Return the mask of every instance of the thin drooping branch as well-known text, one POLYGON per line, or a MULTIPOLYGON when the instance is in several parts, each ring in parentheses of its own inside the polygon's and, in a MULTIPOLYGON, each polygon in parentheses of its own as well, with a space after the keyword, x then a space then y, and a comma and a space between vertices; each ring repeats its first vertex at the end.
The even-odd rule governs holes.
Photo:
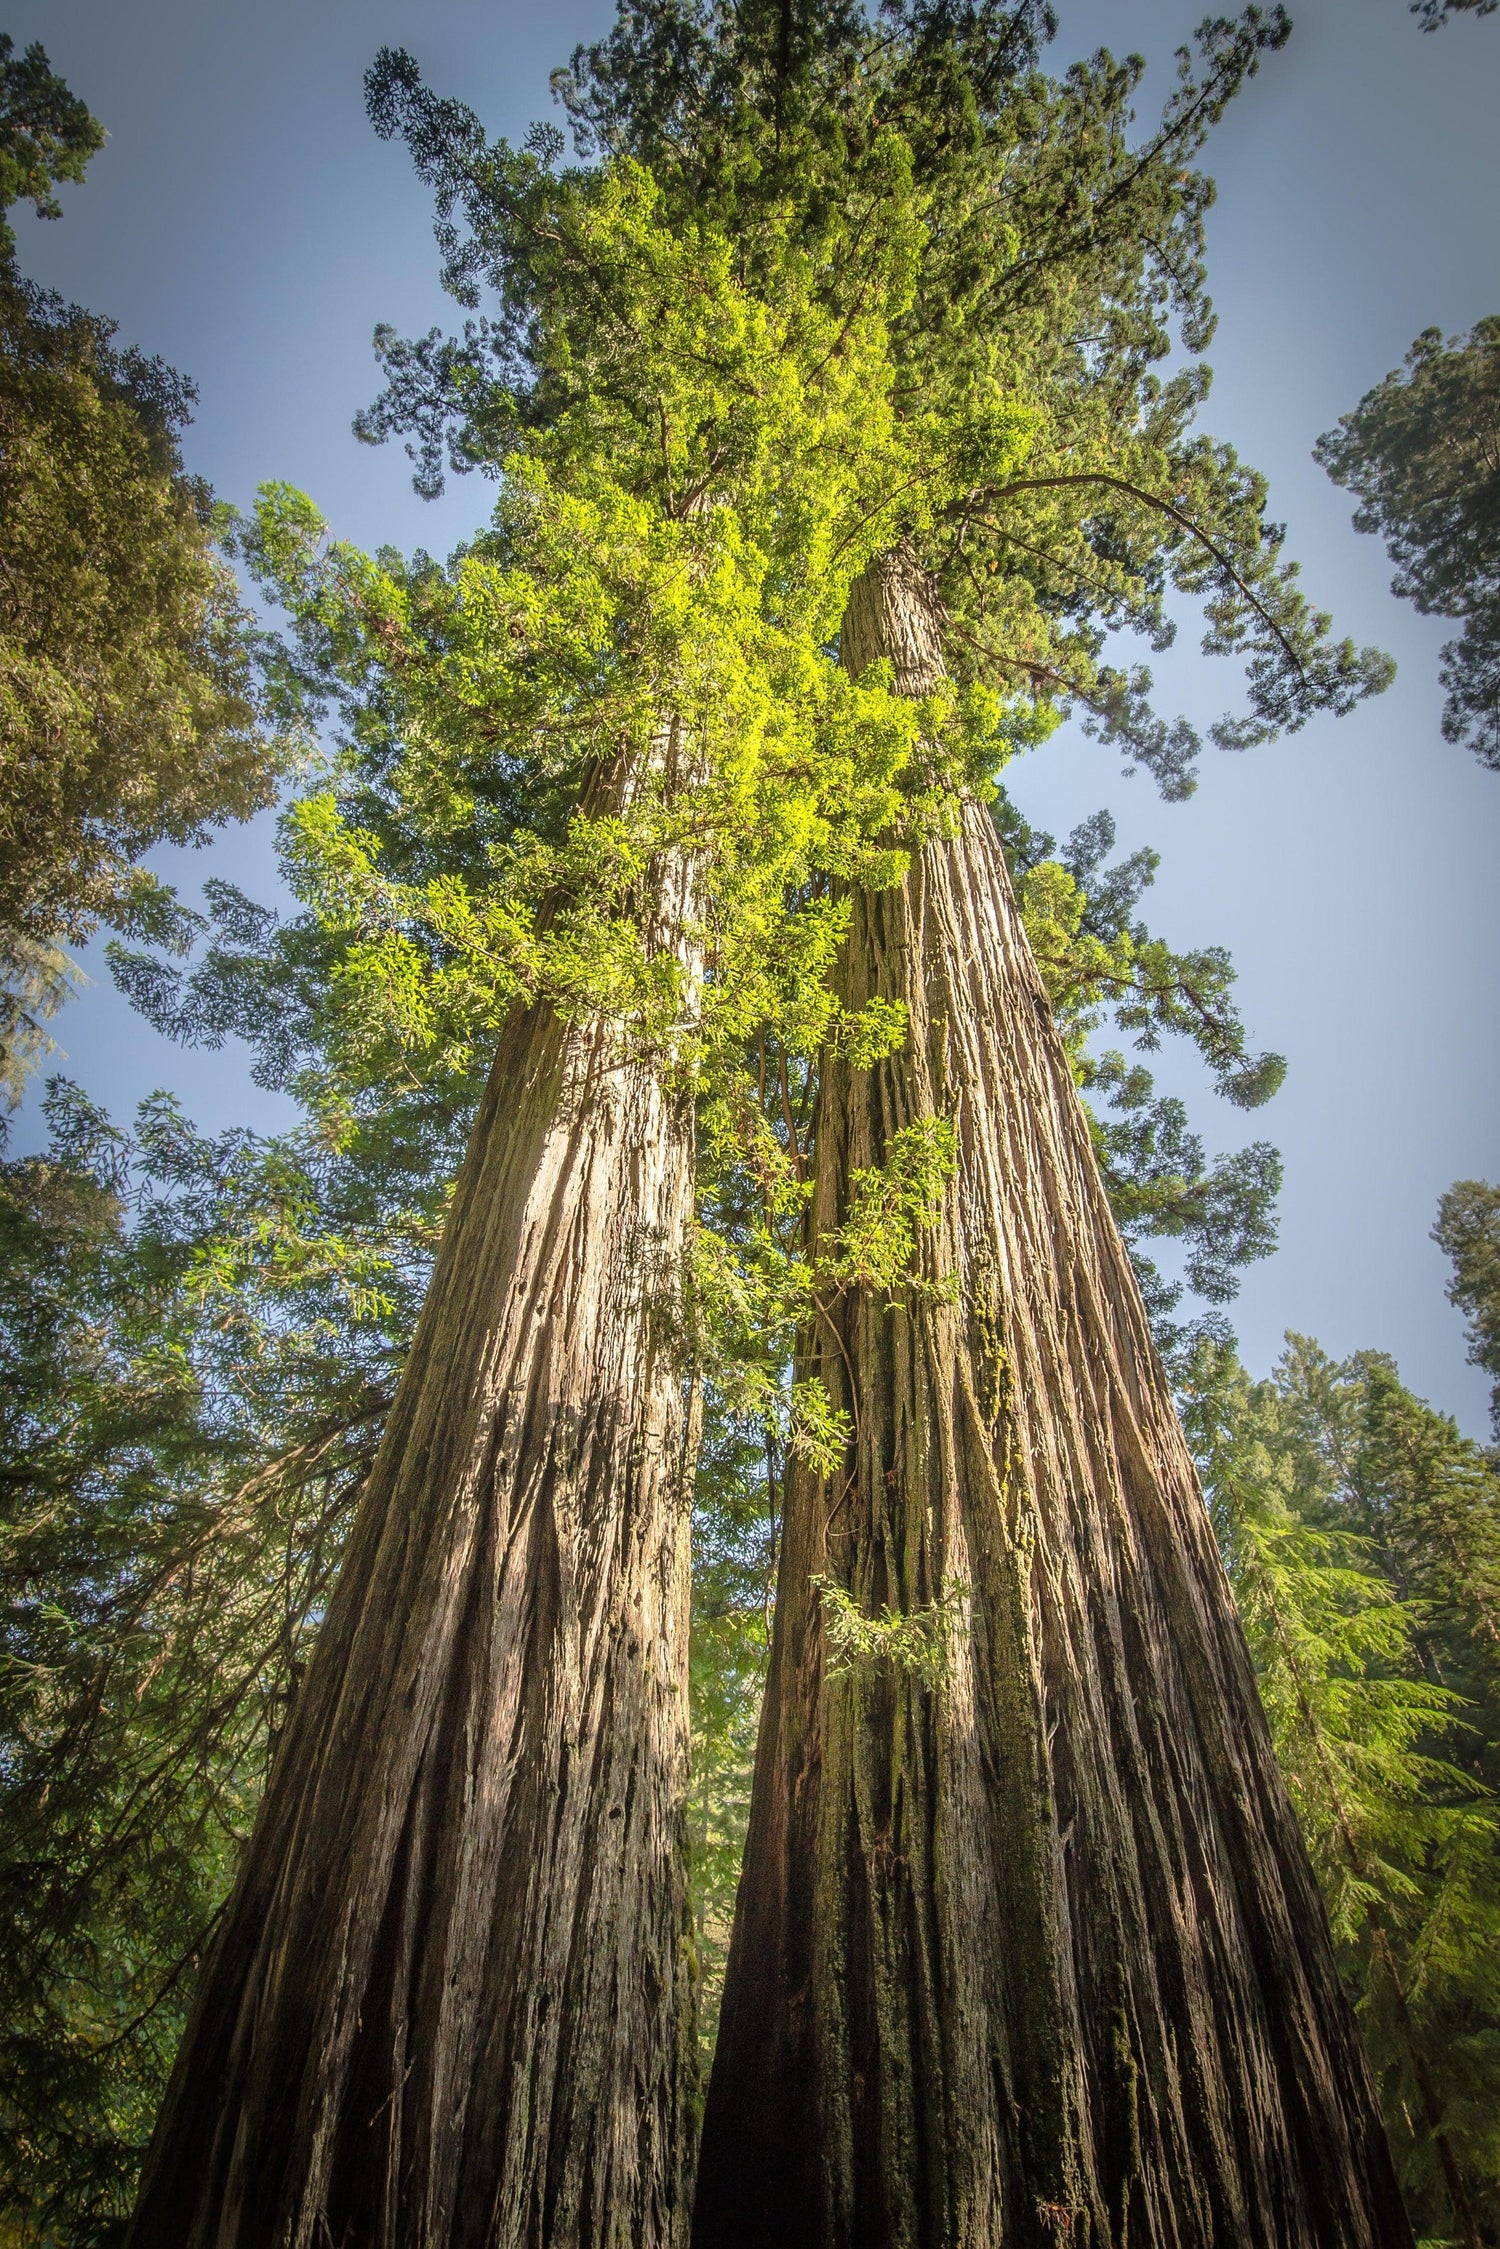
MULTIPOLYGON (((1206 551, 1278 643, 1287 660, 1300 676, 1306 677, 1304 661, 1275 618, 1223 548, 1188 512, 1166 497, 1105 470, 1015 479, 991 490, 987 497, 999 501, 1024 492, 1092 485, 1110 487, 1169 518, 1206 551)), ((1004 526, 995 527, 1004 534, 1004 526)))

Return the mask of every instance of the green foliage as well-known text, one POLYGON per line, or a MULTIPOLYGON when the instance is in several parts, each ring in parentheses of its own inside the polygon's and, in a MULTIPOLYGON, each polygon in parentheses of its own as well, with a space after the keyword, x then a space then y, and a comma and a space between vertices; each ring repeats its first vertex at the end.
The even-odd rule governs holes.
MULTIPOLYGON (((243 547, 295 619, 287 691, 337 709, 343 742, 328 782, 287 816, 286 864, 308 911, 274 938, 274 970, 219 950, 186 982, 156 955, 120 953, 117 969, 160 1025, 203 1014, 248 1028, 272 985, 294 988, 305 1067, 294 1088, 333 1123, 380 1110, 404 1084, 458 1105, 468 1098, 506 1007, 519 998, 615 1021, 622 1038, 697 1089, 709 1202, 734 1172, 754 1193, 723 1230, 701 1236, 691 1296, 723 1394, 799 1451, 835 1441, 818 1400, 788 1393, 780 1370, 814 1288, 903 1283, 944 1159, 941 1124, 914 1129, 865 1185, 849 1239, 808 1258, 799 1239, 807 1186, 791 1087, 806 1119, 815 1053, 835 1042, 866 1064, 905 1035, 899 1010, 839 1013, 826 975, 847 919, 846 885, 895 880, 908 842, 946 818, 957 787, 984 787, 1029 711, 972 681, 913 703, 878 666, 855 683, 829 657, 847 586, 880 537, 867 498, 895 476, 915 507, 938 504, 976 460, 1018 457, 1027 417, 989 399, 952 430, 890 416, 889 311, 909 284, 912 243, 900 149, 871 150, 866 204, 830 223, 815 258, 789 243, 765 299, 742 286, 727 241, 701 226, 665 231, 656 189, 630 161, 583 177, 475 145, 468 154, 497 210, 499 277, 527 310, 510 411, 492 399, 506 481, 492 528, 443 567, 333 545, 301 495, 271 490, 243 547), (692 920, 708 955, 702 979, 684 978, 680 950, 655 925, 664 868, 692 866, 692 920), (837 316, 819 299, 846 263, 837 316)), ((407 131, 420 150, 426 100, 403 81, 407 131)))
MULTIPOLYGON (((1106 634, 1126 622, 1160 641, 1173 589, 1205 596, 1212 644, 1247 658, 1253 718, 1220 734, 1235 741, 1379 683, 1381 666, 1332 647, 1283 568, 1252 477, 1188 429, 1205 386, 1156 378, 1176 318, 1193 349, 1208 336, 1200 251, 1209 184, 1185 167, 1229 98, 1286 31, 1278 14, 1208 28, 1153 141, 1133 152, 1125 128, 1137 66, 1097 62, 1054 86, 1031 70, 1042 19, 899 9, 888 37, 850 13, 627 10, 609 42, 575 60, 565 97, 602 170, 561 169, 557 135, 492 146, 465 105, 428 93, 409 57, 386 51, 368 81, 377 127, 403 136, 437 195, 445 280, 463 304, 495 306, 456 343, 380 344, 390 381, 363 434, 410 433, 427 486, 449 461, 504 477, 494 529, 444 570, 327 546, 306 502, 271 496, 250 547, 297 617, 301 664, 350 716, 349 749, 329 791, 297 812, 290 863, 326 941, 325 1039, 346 1079, 468 1082, 501 1010, 519 993, 613 1016, 627 1035, 698 1078, 711 1160, 748 1162, 785 1222, 810 1159, 805 1130, 754 1116, 766 1075, 808 1087, 807 1060, 829 1038, 872 1052, 897 1026, 839 1022, 824 977, 841 929, 838 883, 893 878, 899 848, 1077 701, 1178 791, 1192 743, 1145 712, 1143 686, 1097 668, 1106 634), (849 576, 895 534, 912 539, 944 588, 959 700, 915 711, 867 674, 854 690, 827 658, 849 576), (711 967, 696 989, 648 927, 641 896, 687 853, 702 885, 711 967), (551 830, 509 825, 517 772, 554 783, 551 830), (609 754, 629 773, 601 810, 585 794, 609 754), (978 648, 974 627, 1020 634, 1026 661, 978 648), (746 1038, 760 1055, 755 1100, 736 1071, 746 1038)), ((1109 1149, 1134 1228, 1189 1236, 1191 1282, 1227 1296, 1235 1262, 1268 1246, 1276 1159, 1261 1145, 1209 1174, 1175 1104, 1153 1104, 1143 1072, 1082 1057, 1100 1003, 1139 1044, 1187 1031, 1232 1100, 1264 1099, 1280 1065, 1246 1053, 1222 952, 1177 957, 1138 926, 1084 931, 1087 894, 1035 869, 1028 902, 1081 1067, 1118 1108, 1109 1149)))
POLYGON ((1251 1647, 1271 1728, 1326 1900, 1345 1976, 1359 2009, 1417 2230, 1445 2238, 1458 2228, 1443 2168, 1451 2161, 1487 2227, 1500 2215, 1500 1716, 1496 1595, 1500 1579, 1500 1482, 1492 1460, 1402 1387, 1389 1361, 1370 1353, 1336 1365, 1313 1344, 1293 1336, 1271 1382, 1252 1384, 1225 1348, 1200 1339, 1184 1380, 1184 1410, 1251 1647))
POLYGON ((883 1668, 909 1674, 930 1690, 939 1690, 948 1677, 951 1640, 962 1624, 969 1588, 957 1579, 947 1581, 937 1599, 899 1612, 886 1605, 868 1617, 848 1589, 822 1575, 813 1581, 818 1592, 829 1654, 826 1669, 829 1679, 867 1675, 883 1668))
POLYGON ((182 2020, 194 1964, 212 1927, 316 1627, 423 1290, 442 1196, 397 1150, 349 1164, 315 1134, 202 1141, 162 1096, 144 1106, 134 1137, 113 1130, 75 1089, 53 1082, 50 1152, 0 1169, 0 1427, 5 1465, 0 1574, 0 2218, 29 2242, 90 2242, 123 2216, 182 2020))
POLYGON ((1353 490, 1361 503, 1353 519, 1358 530, 1380 533, 1398 570, 1391 589, 1424 613, 1464 619, 1463 634, 1443 650, 1441 678, 1447 694, 1441 729, 1447 741, 1468 744, 1485 765, 1500 770, 1500 315, 1479 320, 1468 337, 1444 340, 1440 329, 1428 329, 1413 343, 1402 369, 1393 370, 1315 447, 1315 456, 1336 482, 1353 490))
POLYGON ((895 131, 908 142, 915 211, 928 228, 910 302, 895 324, 898 412, 958 419, 987 397, 1004 396, 1034 416, 1032 443, 1015 475, 969 483, 918 542, 944 593, 954 667, 1022 688, 1050 713, 1075 706, 1175 795, 1188 790, 1197 737, 1149 711, 1149 674, 1104 661, 1108 632, 1129 626, 1160 647, 1171 637, 1165 602, 1173 590, 1205 600, 1208 650, 1246 660, 1251 709, 1214 729, 1214 739, 1234 748, 1385 684, 1386 660, 1326 642, 1327 620, 1305 603, 1264 512, 1265 485, 1227 449, 1189 430, 1208 383, 1198 368, 1163 382, 1152 369, 1172 349, 1174 317, 1189 351, 1201 351, 1213 325, 1203 286, 1203 220, 1213 189, 1191 163, 1225 106, 1290 28, 1280 8, 1205 22, 1196 58, 1182 50, 1178 89, 1146 147, 1131 145, 1131 100, 1145 65, 1101 54, 1052 81, 1032 69, 1046 11, 896 4, 876 24, 846 9, 718 10, 668 1, 624 10, 610 39, 576 53, 561 90, 590 145, 629 149, 649 165, 675 210, 732 213, 741 258, 753 263, 770 228, 821 229, 870 148, 895 131))
POLYGON ((918 1284, 916 1267, 922 1235, 937 1224, 946 1189, 956 1167, 956 1138, 951 1120, 943 1117, 918 1118, 891 1134, 884 1165, 855 1170, 850 1174, 847 1215, 835 1245, 817 1259, 816 1278, 839 1292, 854 1285, 880 1292, 893 1301, 900 1291, 918 1284))
POLYGON ((1250 1055, 1232 996, 1234 971, 1222 947, 1177 954, 1139 922, 1126 919, 1140 894, 1153 878, 1158 855, 1144 850, 1120 867, 1106 872, 1101 864, 1114 843, 1114 819, 1103 810, 1076 828, 1061 859, 1053 858, 1054 840, 1032 830, 1008 806, 1002 824, 1013 866, 1018 867, 1018 898, 1035 957, 1082 1083, 1091 1082, 1084 1040, 1098 1026, 1104 1008, 1142 1050, 1159 1048, 1164 1032, 1187 1037, 1198 1049, 1221 1093, 1239 1107, 1257 1107, 1278 1090, 1286 1065, 1278 1054, 1250 1055))
POLYGON ((1437 1672, 1464 1698, 1466 1724, 1473 1729, 1472 1766, 1490 1788, 1500 1789, 1500 1476, 1494 1456, 1460 1436, 1451 1418, 1437 1414, 1403 1388, 1389 1359, 1367 1352, 1351 1363, 1361 1392, 1359 1418, 1346 1463, 1349 1515, 1378 1545, 1390 1579, 1419 1607, 1424 1641, 1437 1672))
POLYGON ((29 201, 40 218, 54 219, 62 215, 52 189, 63 180, 82 181, 89 158, 104 145, 104 129, 52 70, 42 45, 33 42, 17 60, 11 35, 0 33, 0 260, 9 260, 15 246, 13 230, 4 223, 4 215, 16 202, 29 201))
POLYGON ((1083 1093, 1113 1209, 1132 1253, 1160 1345, 1170 1360, 1195 1330, 1172 1319, 1183 1288, 1164 1279, 1142 1246, 1153 1237, 1184 1242, 1184 1283, 1210 1304, 1226 1303, 1238 1290, 1238 1267, 1273 1250, 1280 1160, 1272 1146, 1260 1141, 1211 1165, 1179 1099, 1157 1096, 1149 1069, 1114 1049, 1096 1050, 1092 1038, 1106 1020, 1130 1036, 1137 1051, 1155 1051, 1166 1033, 1188 1038, 1198 1050, 1219 1092, 1239 1107, 1255 1107, 1275 1094, 1285 1069, 1280 1055, 1251 1053, 1232 995, 1234 972, 1222 947, 1177 954, 1150 932, 1135 910, 1158 865, 1157 854, 1142 850, 1112 868, 1104 863, 1115 842, 1115 821, 1103 810, 1078 826, 1062 850, 1002 800, 996 810, 1026 929, 1083 1093))
MULTIPOLYGON (((113 345, 113 325, 25 282, 15 270, 9 229, 0 229, 0 1087, 14 1105, 27 1072, 50 1044, 42 1027, 70 989, 58 942, 86 936, 101 915, 126 926, 149 909, 151 883, 132 864, 153 842, 199 838, 213 821, 246 816, 269 801, 286 746, 271 737, 255 674, 253 630, 217 541, 221 527, 208 488, 184 471, 178 439, 194 393, 170 368, 113 345)), ((104 135, 33 45, 17 63, 8 37, 0 45, 0 208, 24 196, 46 217, 59 215, 50 184, 77 178, 104 135)))
POLYGON ((531 390, 508 393, 502 495, 492 528, 442 570, 329 546, 307 501, 269 492, 246 551, 295 616, 302 663, 349 711, 347 747, 327 789, 295 808, 287 836, 292 880, 339 949, 330 982, 329 1043, 348 1079, 374 1083, 406 1067, 463 1078, 513 998, 545 999, 566 1015, 604 1013, 635 1041, 709 1083, 768 1022, 805 1053, 839 1024, 824 973, 843 923, 830 883, 895 879, 903 844, 1005 756, 1011 711, 978 683, 911 703, 877 670, 854 683, 827 656, 848 585, 878 540, 869 494, 894 477, 921 508, 939 505, 976 460, 1015 461, 1027 443, 1028 419, 1000 400, 954 430, 897 424, 889 411, 888 315, 908 287, 913 244, 897 144, 872 154, 878 199, 822 245, 855 302, 838 318, 819 299, 826 272, 790 246, 764 299, 736 279, 730 242, 705 227, 667 231, 657 189, 628 159, 601 174, 559 176, 494 153, 486 180, 526 252, 506 237, 504 280, 531 305, 531 390), (655 926, 654 899, 670 864, 690 862, 708 975, 685 984, 677 949, 655 926), (550 830, 493 831, 498 777, 521 771, 573 805, 550 830))
POLYGON ((9 1107, 16 1106, 31 1075, 54 1047, 45 1025, 58 1013, 83 975, 58 944, 0 928, 0 1092, 9 1107))
POLYGON ((1473 9, 1480 17, 1493 13, 1500 4, 1500 0, 1410 0, 1411 12, 1419 17, 1422 31, 1429 32, 1438 29, 1457 13, 1473 9))
POLYGON ((207 491, 182 471, 176 436, 189 396, 170 372, 113 351, 107 326, 0 271, 0 578, 0 706, 5 747, 0 769, 0 917, 28 936, 79 935, 97 913, 129 911, 122 881, 131 859, 155 840, 189 840, 216 817, 246 814, 270 799, 269 777, 242 610, 228 568, 215 554, 213 512, 207 491))
MULTIPOLYGON (((1357 1941, 1371 1912, 1410 1895, 1413 1848, 1413 1811, 1453 1776, 1417 1746, 1451 1728, 1457 1698, 1417 1677, 1412 1615, 1377 1568, 1368 1540, 1306 1519, 1328 1505, 1316 1455, 1301 1448, 1285 1394, 1296 1374, 1284 1366, 1281 1384, 1255 1386, 1233 1369, 1225 1426, 1203 1456, 1206 1487, 1261 1681, 1262 1698, 1322 1885, 1336 1939, 1357 1941)), ((1195 1397, 1189 1426, 1202 1433, 1201 1401, 1195 1397)), ((1200 1347, 1214 1376, 1211 1347, 1200 1347)))
MULTIPOLYGON (((1206 23, 1157 130, 1141 147, 1129 130, 1142 64, 1101 55, 1053 82, 1034 68, 1048 11, 895 5, 874 26, 855 9, 720 9, 666 1, 624 8, 609 38, 578 53, 558 82, 584 150, 635 153, 648 163, 673 210, 728 214, 748 273, 790 227, 816 240, 877 138, 898 130, 910 147, 913 206, 927 229, 909 303, 892 325, 897 415, 958 416, 977 398, 1006 396, 1032 416, 1032 439, 1017 475, 971 485, 926 527, 904 525, 944 596, 946 656, 960 677, 1003 682, 1029 697, 1034 745, 1071 709, 1155 774, 1168 796, 1188 793, 1198 737, 1151 710, 1149 672, 1106 662, 1109 636, 1125 626, 1163 647, 1178 594, 1204 602, 1207 650, 1245 661, 1250 708, 1212 729, 1213 740, 1235 748, 1385 684, 1386 660, 1327 640, 1327 620, 1305 603, 1265 513, 1263 481, 1193 427, 1208 381, 1197 367, 1165 380, 1155 370, 1178 340, 1198 353, 1213 330, 1203 283, 1203 221, 1214 191, 1192 162, 1227 103, 1288 31, 1279 9, 1206 23)), ((1141 1065, 1089 1057, 1088 1039, 1106 1009, 1139 1046, 1171 1031, 1195 1038, 1222 1093, 1249 1107, 1274 1092, 1282 1064, 1247 1052, 1221 950, 1176 956, 1073 869, 1044 873, 1031 853, 1024 891, 1029 925, 1094 1108, 1117 1208, 1133 1233, 1185 1237, 1189 1284, 1216 1301, 1234 1293, 1234 1267, 1271 1247, 1279 1161, 1263 1142, 1211 1168, 1178 1103, 1158 1101, 1141 1065)), ((429 338, 423 388, 409 357, 380 405, 381 428, 410 430, 430 474, 445 430, 454 467, 473 464, 486 379, 480 356, 447 389, 429 338)), ((443 192, 443 239, 471 289, 483 266, 484 225, 454 115, 432 107, 420 156, 443 192)), ((1140 1260, 1164 1343, 1178 1293, 1140 1260)), ((1003 801, 997 809, 1015 862, 1018 822, 1003 801)))
POLYGON ((1500 1440, 1500 1190, 1484 1181, 1458 1181, 1442 1197, 1432 1237, 1453 1262, 1454 1273, 1448 1289, 1449 1300, 1469 1316, 1469 1360, 1492 1375, 1491 1412, 1495 1436, 1500 1440))

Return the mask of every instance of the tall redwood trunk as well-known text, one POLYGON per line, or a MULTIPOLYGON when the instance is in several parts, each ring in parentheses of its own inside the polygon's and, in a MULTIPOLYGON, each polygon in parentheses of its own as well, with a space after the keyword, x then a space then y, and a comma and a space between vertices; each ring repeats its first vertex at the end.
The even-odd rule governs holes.
MULTIPOLYGON (((543 1005, 516 1013, 502 1036, 421 1320, 335 1595, 195 2005, 155 2140, 130 2240, 135 2249, 669 2249, 683 2239, 693 2037, 683 1941, 690 1420, 671 1304, 693 1195, 692 1103, 605 1025, 566 1026, 543 1005)), ((666 870, 655 934, 695 977, 686 874, 666 870)))
MULTIPOLYGON (((967 804, 959 836, 921 849, 902 888, 856 897, 843 972, 845 1000, 903 999, 911 1017, 905 1049, 869 1071, 827 1059, 821 1097, 813 1227, 831 1237, 847 1212, 851 1170, 879 1164, 903 1123, 945 1113, 957 1128, 958 1172, 921 1254, 927 1293, 847 1292, 815 1323, 806 1358, 856 1429, 846 1466, 825 1482, 799 1469, 789 1481, 773 1650, 747 1848, 702 2145, 694 2235, 698 2249, 1058 2249, 1392 2249, 1411 2240, 1305 1852, 1274 1760, 1223 1568, 988 812, 967 804), (939 1684, 886 1659, 831 1671, 823 1575, 845 1587, 867 1617, 949 1601, 956 1618, 939 1684)), ((843 641, 851 669, 889 653, 908 692, 930 684, 940 665, 937 620, 921 573, 893 556, 854 588, 843 641)))

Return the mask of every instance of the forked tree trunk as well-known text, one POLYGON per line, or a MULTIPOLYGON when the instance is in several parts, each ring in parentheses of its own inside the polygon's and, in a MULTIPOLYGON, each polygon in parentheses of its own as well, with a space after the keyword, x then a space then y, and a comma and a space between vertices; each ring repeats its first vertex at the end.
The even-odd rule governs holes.
MULTIPOLYGON (((671 1308, 693 1187, 692 1105, 606 1026, 567 1026, 540 1006, 517 1012, 502 1036, 422 1317, 336 1592, 196 2003, 155 2139, 130 2244, 145 2249, 675 2249, 686 2228, 684 2151, 694 2104, 683 1844, 691 1420, 671 1308)), ((687 877, 667 869, 653 943, 671 945, 694 977, 687 877)))
MULTIPOLYGON (((988 812, 969 803, 958 836, 921 849, 902 888, 856 897, 844 971, 846 1002, 899 998, 911 1013, 905 1049, 869 1071, 829 1058, 822 1086, 813 1226, 829 1238, 847 1214, 852 1170, 880 1164, 903 1124, 945 1113, 957 1128, 958 1172, 921 1254, 926 1291, 846 1293, 815 1323, 806 1358, 856 1429, 846 1467, 826 1482, 800 1469, 789 1478, 775 1632, 747 1847, 699 2166, 696 2249, 1104 2249, 1391 2249, 1411 2241, 1306 1855, 1274 1760, 1229 1588, 988 812), (831 1670, 826 1575, 863 1610, 952 1614, 940 1682, 877 1655, 831 1670)), ((852 669, 887 653, 908 692, 929 686, 940 664, 936 617, 922 576, 899 555, 869 571, 852 594, 843 647, 852 669)))

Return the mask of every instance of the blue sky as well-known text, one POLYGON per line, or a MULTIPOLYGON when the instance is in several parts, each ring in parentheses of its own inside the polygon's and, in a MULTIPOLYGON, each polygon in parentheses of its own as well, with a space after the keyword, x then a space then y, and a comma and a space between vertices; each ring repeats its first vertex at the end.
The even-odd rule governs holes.
MULTIPOLYGON (((1342 1353, 1365 1345, 1394 1351, 1414 1387, 1483 1434, 1487 1384, 1464 1360, 1462 1322, 1444 1300, 1445 1263, 1427 1238, 1439 1193, 1456 1176, 1500 1177, 1496 1029, 1500 1016, 1500 781, 1439 736, 1438 652, 1450 630, 1391 598, 1385 552, 1350 529, 1351 504, 1310 461, 1312 442, 1396 362, 1424 326, 1460 331, 1500 307, 1500 18, 1462 17, 1424 37, 1403 0, 1293 0, 1294 34, 1226 118, 1207 159, 1221 191, 1210 224, 1210 278, 1220 317, 1205 426, 1265 471, 1308 590, 1346 632, 1395 654, 1399 678, 1380 701, 1240 758, 1207 755, 1195 799, 1172 808, 1073 730, 1011 776, 1023 810, 1058 833, 1108 803, 1125 849, 1149 841, 1164 857, 1147 915, 1173 942, 1228 944, 1253 1040, 1288 1054, 1286 1089, 1252 1120, 1210 1098, 1188 1059, 1162 1057, 1161 1079, 1191 1096, 1195 1120, 1215 1148, 1270 1136, 1286 1157, 1281 1250, 1249 1273, 1234 1315, 1249 1365, 1267 1368, 1289 1326, 1342 1353)), ((548 71, 610 20, 604 0, 527 10, 508 0, 128 0, 14 0, 3 21, 20 44, 36 38, 111 134, 58 225, 18 220, 23 267, 120 324, 123 339, 163 355, 199 383, 189 463, 241 506, 273 476, 307 489, 343 537, 448 551, 486 512, 488 488, 468 478, 433 506, 414 498, 400 451, 357 446, 349 418, 378 388, 369 335, 381 319, 408 333, 450 318, 436 281, 428 201, 400 149, 377 142, 364 117, 361 74, 383 41, 409 46, 435 88, 467 98, 493 130, 514 135, 549 109, 548 71)), ((187 1053, 164 1043, 118 1001, 96 949, 85 962, 95 981, 57 1026, 68 1072, 119 1113, 159 1084, 176 1087, 204 1126, 276 1121, 284 1107, 252 1088, 242 1053, 187 1053)), ((1143 128, 1170 82, 1171 57, 1207 0, 1060 0, 1054 67, 1102 43, 1152 60, 1140 105, 1143 128)), ((275 883, 270 824, 265 819, 198 852, 157 855, 188 893, 215 871, 266 897, 275 883)), ((1230 667, 1200 658, 1190 629, 1156 669, 1163 702, 1208 720, 1234 696, 1230 667)), ((36 1144, 35 1104, 27 1105, 14 1145, 36 1144)))

